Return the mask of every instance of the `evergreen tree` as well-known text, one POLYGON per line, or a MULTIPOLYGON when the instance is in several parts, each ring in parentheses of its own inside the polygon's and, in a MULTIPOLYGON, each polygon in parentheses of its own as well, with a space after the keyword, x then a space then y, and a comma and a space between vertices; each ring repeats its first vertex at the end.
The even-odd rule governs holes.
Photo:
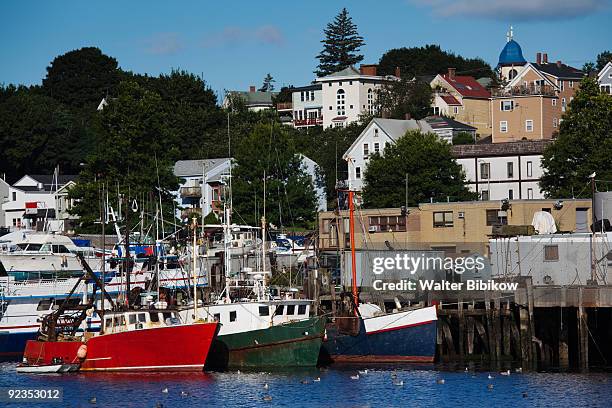
POLYGON ((265 92, 272 92, 274 89, 274 84, 273 84, 275 81, 269 72, 264 79, 263 82, 262 87, 258 89, 258 91, 265 92))
POLYGON ((558 136, 554 143, 544 151, 542 162, 544 173, 541 179, 540 186, 547 196, 553 198, 563 198, 589 195, 590 191, 588 185, 590 173, 597 172, 597 179, 612 180, 612 168, 609 164, 612 150, 612 96, 601 92, 595 79, 591 78, 584 78, 569 107, 563 118, 558 136))
POLYGON ((358 34, 357 27, 353 22, 346 9, 344 7, 341 12, 336 16, 333 22, 329 23, 324 31, 325 39, 321 41, 324 44, 323 49, 317 57, 319 61, 318 69, 314 72, 318 77, 322 77, 356 64, 362 61, 364 57, 358 53, 361 47, 365 45, 363 38, 358 34))
POLYGON ((395 144, 387 146, 384 150, 384 155, 376 153, 371 157, 364 175, 365 185, 363 189, 364 205, 370 208, 380 208, 399 207, 406 204, 406 184, 408 188, 408 206, 415 206, 420 203, 427 202, 432 198, 436 201, 446 201, 447 197, 454 201, 471 200, 476 198, 476 194, 469 191, 465 185, 465 175, 461 167, 452 156, 451 147, 448 143, 441 141, 437 135, 432 133, 422 133, 418 131, 408 131, 405 136, 399 138, 395 144))
POLYGON ((607 63, 612 61, 612 52, 610 51, 604 51, 599 54, 598 53, 597 59, 596 68, 598 72, 602 70, 607 63))

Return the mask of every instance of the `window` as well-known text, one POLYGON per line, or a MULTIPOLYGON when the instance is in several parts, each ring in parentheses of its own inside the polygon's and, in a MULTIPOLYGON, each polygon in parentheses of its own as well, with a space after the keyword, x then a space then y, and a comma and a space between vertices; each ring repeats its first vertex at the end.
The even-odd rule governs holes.
POLYGON ((508 122, 506 121, 500 121, 499 126, 500 124, 500 132, 504 133, 508 132, 508 122))
POLYGON ((557 83, 561 92, 562 91, 564 90, 564 81, 560 79, 559 80, 558 78, 557 83))
POLYGON ((569 87, 572 88, 574 87, 574 82, 575 81, 571 80, 569 82, 569 87))
POLYGON ((379 130, 380 129, 376 128, 374 130, 374 137, 378 137, 379 135, 379 130))
POLYGON ((345 115, 346 111, 345 110, 345 91, 341 89, 340 88, 337 92, 337 114, 340 115, 345 115))
POLYGON ((306 305, 299 305, 298 308, 298 313, 299 315, 303 315, 306 314, 306 309, 307 309, 306 305))
POLYGON ((136 324, 136 317, 138 317, 134 314, 130 314, 128 318, 129 325, 130 324, 136 324))
MULTIPOLYGON (((374 114, 373 94, 373 93, 372 89, 368 89, 367 100, 368 112, 370 115, 374 114)), ((377 129, 376 132, 377 134, 377 129)))
POLYGON ((527 199, 533 199, 533 190, 532 188, 528 188, 527 191, 527 199))
POLYGON ((498 225, 507 225, 507 216, 505 215, 500 215, 500 211, 496 209, 492 209, 490 210, 486 210, 486 224, 487 226, 498 225))
POLYGON ((561 107, 562 112, 565 112, 566 110, 566 98, 562 98, 562 102, 561 107))
POLYGON ((515 69, 511 69, 508 74, 509 81, 510 80, 511 80, 515 78, 517 74, 517 70, 515 69))
POLYGON ((458 114, 459 110, 459 107, 458 106, 454 106, 453 108, 453 112, 454 114, 458 114))
POLYGON ((150 312, 150 321, 153 322, 159 322, 159 317, 157 312, 150 312))
POLYGON ((368 143, 364 143, 363 146, 363 151, 364 159, 365 157, 366 159, 369 154, 369 145, 368 143))
POLYGON ((236 321, 237 316, 237 312, 235 311, 230 311, 229 315, 229 319, 231 323, 232 322, 236 321))
POLYGON ((545 245, 544 250, 544 261, 550 261, 554 262, 559 260, 559 254, 558 245, 545 245))
POLYGON ((295 314, 295 305, 287 305, 287 315, 289 315, 290 316, 295 314))
POLYGON ((215 315, 213 316, 215 321, 220 322, 220 313, 215 313, 217 314, 213 314, 215 315))
POLYGON ((508 192, 508 199, 511 200, 513 199, 513 189, 509 189, 508 192))
POLYGON ((533 167, 532 163, 531 161, 527 161, 526 165, 527 167, 527 177, 532 177, 533 171, 532 173, 533 167))
POLYGON ((17 201, 17 194, 16 192, 12 192, 12 201, 17 201))
POLYGON ((139 313, 138 316, 138 321, 142 323, 146 322, 146 314, 144 313, 139 313))
POLYGON ((109 328, 112 327, 112 318, 106 318, 105 321, 105 328, 109 328))
POLYGON ((339 86, 342 86, 342 82, 339 82, 339 86))
POLYGON ((259 306, 259 315, 262 316, 269 316, 269 307, 267 306, 259 306))
POLYGON ((397 231, 401 232, 406 231, 406 216, 370 216, 369 219, 369 223, 370 231, 374 230, 382 232, 391 231, 397 231))
POLYGON ((435 228, 446 227, 453 227, 453 212, 451 211, 445 211, 443 212, 434 212, 433 215, 433 227, 435 228))
POLYGON ((374 151, 375 153, 379 153, 380 151, 380 145, 377 141, 375 144, 374 142, 374 151))
POLYGON ((490 163, 485 163, 480 163, 480 167, 481 179, 489 179, 490 177, 490 163))
POLYGON ((314 101, 315 97, 315 95, 314 91, 310 91, 310 100, 313 101, 314 101))
POLYGON ((602 93, 611 94, 611 86, 609 85, 601 85, 600 88, 602 93))
POLYGON ((514 106, 514 101, 501 101, 500 104, 500 110, 503 111, 512 111, 514 106))
POLYGON ((305 96, 303 90, 300 94, 301 101, 303 102, 305 100, 305 96))
POLYGON ((349 81, 349 85, 352 85, 352 81, 349 81))
POLYGON ((349 105, 349 109, 353 110, 351 109, 353 109, 353 105, 349 105))
POLYGON ((507 165, 507 177, 509 178, 513 178, 513 162, 508 162, 507 165))
POLYGON ((553 128, 557 128, 558 126, 558 120, 557 118, 553 118, 553 128))
POLYGON ((284 305, 277 305, 275 312, 275 315, 283 315, 284 311, 284 305))
POLYGON ((361 169, 360 167, 356 167, 355 170, 355 178, 357 179, 361 179, 361 169))
POLYGON ((526 120, 525 123, 525 128, 526 132, 533 132, 533 120, 526 120))
POLYGON ((558 99, 554 98, 550 101, 552 102, 552 106, 557 106, 557 100, 558 99))
POLYGON ((481 200, 484 201, 488 201, 490 198, 489 191, 487 190, 482 190, 481 195, 481 200))
POLYGON ((53 301, 53 299, 45 299, 40 301, 37 307, 37 311, 48 311, 53 301))

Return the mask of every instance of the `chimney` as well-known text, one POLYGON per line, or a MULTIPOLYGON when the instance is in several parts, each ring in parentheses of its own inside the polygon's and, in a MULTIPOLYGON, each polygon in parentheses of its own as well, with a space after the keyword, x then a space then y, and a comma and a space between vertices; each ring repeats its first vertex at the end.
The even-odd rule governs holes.
POLYGON ((398 78, 402 77, 401 76, 401 72, 400 67, 396 67, 395 70, 395 76, 398 78))
POLYGON ((456 68, 448 68, 448 77, 450 80, 454 80, 455 78, 456 68))
POLYGON ((557 63, 556 64, 558 68, 561 68, 562 64, 563 63, 559 60, 555 62, 557 63))
POLYGON ((377 74, 377 65, 373 64, 363 64, 361 65, 360 66, 360 73, 361 75, 365 75, 376 76, 377 74))
POLYGON ((411 114, 409 113, 405 113, 405 120, 410 120, 411 118, 411 114))
POLYGON ((543 58, 542 62, 543 64, 547 64, 548 62, 548 55, 547 53, 543 53, 543 58))
POLYGON ((536 62, 537 64, 541 64, 542 62, 542 55, 539 51, 536 55, 536 62))
POLYGON ((253 93, 256 92, 256 86, 251 85, 249 88, 249 92, 253 93))

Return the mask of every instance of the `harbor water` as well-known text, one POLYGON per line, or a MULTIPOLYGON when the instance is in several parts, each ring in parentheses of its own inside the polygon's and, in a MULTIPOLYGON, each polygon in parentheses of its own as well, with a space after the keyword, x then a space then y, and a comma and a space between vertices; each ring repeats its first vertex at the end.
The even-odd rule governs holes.
POLYGON ((0 368, 0 388, 62 388, 64 400, 52 403, 2 403, 7 407, 152 407, 233 407, 411 407, 500 406, 525 407, 612 407, 612 373, 603 373, 512 372, 508 375, 485 370, 464 369, 452 370, 444 366, 352 367, 338 367, 322 369, 252 372, 223 372, 171 374, 155 373, 116 373, 36 375, 16 374, 16 363, 1 363, 0 368))

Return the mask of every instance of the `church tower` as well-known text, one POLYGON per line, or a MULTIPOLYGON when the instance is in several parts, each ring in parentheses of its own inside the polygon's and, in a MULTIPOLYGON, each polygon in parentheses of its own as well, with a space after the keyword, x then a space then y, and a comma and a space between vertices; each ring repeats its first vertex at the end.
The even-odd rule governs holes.
POLYGON ((511 25, 507 35, 507 42, 500 54, 497 67, 497 71, 499 76, 502 81, 511 81, 520 72, 527 62, 523 56, 521 47, 513 38, 513 28, 511 25))

